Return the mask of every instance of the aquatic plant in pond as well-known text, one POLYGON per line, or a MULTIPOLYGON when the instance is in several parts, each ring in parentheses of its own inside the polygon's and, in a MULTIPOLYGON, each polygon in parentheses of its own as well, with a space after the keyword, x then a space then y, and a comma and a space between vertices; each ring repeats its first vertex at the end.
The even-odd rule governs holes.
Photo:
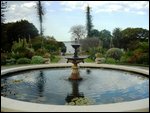
POLYGON ((65 104, 68 105, 91 105, 95 103, 95 101, 86 97, 76 97, 72 99, 71 102, 65 104))

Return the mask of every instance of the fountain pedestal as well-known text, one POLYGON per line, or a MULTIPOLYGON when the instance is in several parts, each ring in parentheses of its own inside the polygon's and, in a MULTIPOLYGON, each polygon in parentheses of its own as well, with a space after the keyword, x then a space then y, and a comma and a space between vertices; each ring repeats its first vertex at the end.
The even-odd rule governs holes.
POLYGON ((84 64, 84 60, 85 58, 78 57, 78 48, 80 47, 80 43, 79 45, 75 40, 75 44, 72 44, 72 46, 75 50, 74 55, 75 56, 66 58, 67 60, 67 64, 69 62, 73 63, 72 68, 72 72, 70 78, 69 76, 69 80, 82 80, 82 78, 80 76, 79 72, 78 68, 79 70, 78 63, 83 62, 84 64))
POLYGON ((67 64, 68 62, 73 63, 72 68, 72 72, 70 78, 69 76, 69 80, 82 80, 82 78, 80 76, 79 70, 78 63, 83 62, 84 64, 84 59, 86 58, 72 57, 68 58, 70 57, 66 58, 68 59, 67 64))
POLYGON ((69 80, 82 80, 82 78, 81 78, 79 73, 78 66, 77 64, 73 64, 72 68, 72 72, 70 78, 69 76, 69 80))

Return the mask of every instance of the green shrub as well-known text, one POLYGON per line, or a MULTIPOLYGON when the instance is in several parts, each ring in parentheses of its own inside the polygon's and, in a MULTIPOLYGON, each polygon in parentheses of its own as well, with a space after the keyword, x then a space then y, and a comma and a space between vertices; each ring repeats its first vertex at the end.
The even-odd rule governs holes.
POLYGON ((27 58, 20 58, 17 60, 17 64, 30 64, 31 62, 31 60, 27 58))
POLYGON ((11 64, 11 65, 16 63, 16 59, 12 58, 8 59, 6 61, 7 64, 11 64))
POLYGON ((56 63, 61 59, 60 56, 51 55, 50 58, 50 59, 52 63, 56 63))
POLYGON ((1 65, 5 65, 6 64, 7 54, 5 53, 1 53, 1 65))
POLYGON ((128 59, 128 57, 126 56, 121 56, 120 61, 122 63, 127 63, 128 59))
POLYGON ((144 53, 140 59, 141 60, 143 64, 148 65, 149 65, 149 53, 145 53, 145 55, 144 53))
POLYGON ((36 50, 35 54, 38 56, 45 56, 43 55, 47 53, 47 50, 45 49, 41 49, 41 48, 37 50, 36 50))
POLYGON ((26 48, 24 52, 23 57, 27 57, 27 58, 31 59, 34 55, 35 54, 34 49, 28 48, 26 48))
POLYGON ((106 61, 106 63, 111 64, 115 64, 116 62, 116 60, 112 58, 107 58, 106 61))
POLYGON ((101 53, 97 53, 96 52, 95 57, 98 58, 102 57, 102 54, 101 53))
POLYGON ((32 57, 33 55, 34 57, 34 50, 30 48, 21 48, 23 47, 19 48, 20 49, 16 52, 12 51, 11 55, 13 59, 14 58, 17 59, 22 58, 26 58, 24 57, 31 59, 32 57))
POLYGON ((108 57, 112 58, 116 60, 120 60, 120 59, 123 54, 124 53, 120 50, 122 49, 116 48, 113 48, 109 49, 106 53, 106 57, 108 57))
POLYGON ((25 38, 23 39, 19 39, 19 41, 18 42, 14 41, 11 49, 12 51, 11 55, 12 55, 13 58, 17 59, 26 57, 30 59, 32 58, 33 55, 34 57, 34 49, 30 48, 29 49, 29 44, 27 42, 25 38))
POLYGON ((45 53, 43 57, 46 58, 50 58, 51 54, 50 56, 50 53, 45 53))
POLYGON ((87 58, 83 61, 89 63, 91 62, 93 62, 95 61, 89 58, 87 58))
POLYGON ((13 50, 11 53, 11 57, 15 59, 18 59, 22 57, 19 53, 20 52, 16 52, 16 54, 13 50))
POLYGON ((31 62, 33 64, 42 64, 44 62, 44 58, 40 56, 33 56, 31 62))
POLYGON ((149 54, 147 53, 141 53, 141 55, 140 53, 138 57, 136 57, 136 59, 135 63, 140 64, 144 64, 148 65, 149 63, 149 54))

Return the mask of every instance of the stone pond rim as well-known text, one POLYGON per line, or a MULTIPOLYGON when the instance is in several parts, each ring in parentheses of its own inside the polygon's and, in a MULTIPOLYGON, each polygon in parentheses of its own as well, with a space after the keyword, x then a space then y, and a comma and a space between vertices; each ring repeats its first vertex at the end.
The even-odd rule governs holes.
MULTIPOLYGON (((40 111, 62 111, 74 111, 87 112, 92 111, 90 112, 97 111, 110 111, 115 112, 120 111, 124 112, 125 111, 149 111, 149 98, 142 99, 134 101, 129 102, 125 102, 110 104, 95 105, 85 106, 75 106, 53 105, 41 104, 26 102, 16 100, 3 97, 2 95, 1 97, 1 111, 40 111)), ((102 68, 120 70, 127 71, 141 74, 142 75, 149 76, 149 70, 140 69, 129 67, 116 65, 98 64, 80 64, 80 67, 83 68, 87 67, 88 68, 102 68)), ((15 72, 29 70, 34 69, 53 68, 57 68, 70 67, 71 65, 72 64, 63 63, 62 64, 40 65, 25 66, 21 67, 13 68, 9 69, 1 70, 1 76, 5 76, 7 75, 15 72)))

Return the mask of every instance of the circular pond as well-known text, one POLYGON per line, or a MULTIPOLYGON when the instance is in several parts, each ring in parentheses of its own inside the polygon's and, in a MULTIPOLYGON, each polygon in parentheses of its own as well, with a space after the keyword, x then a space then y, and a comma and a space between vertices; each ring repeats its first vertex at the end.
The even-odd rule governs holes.
POLYGON ((46 69, 30 70, 22 72, 11 74, 8 75, 10 76, 2 76, 1 79, 1 96, 2 96, 13 99, 30 102, 35 103, 47 104, 58 105, 96 105, 114 103, 132 101, 148 98, 149 98, 149 78, 146 77, 139 74, 118 70, 105 69, 91 68, 80 68, 80 76, 84 79, 81 81, 69 81, 68 78, 69 77, 71 73, 71 69, 69 68, 53 68, 51 69, 46 69))

